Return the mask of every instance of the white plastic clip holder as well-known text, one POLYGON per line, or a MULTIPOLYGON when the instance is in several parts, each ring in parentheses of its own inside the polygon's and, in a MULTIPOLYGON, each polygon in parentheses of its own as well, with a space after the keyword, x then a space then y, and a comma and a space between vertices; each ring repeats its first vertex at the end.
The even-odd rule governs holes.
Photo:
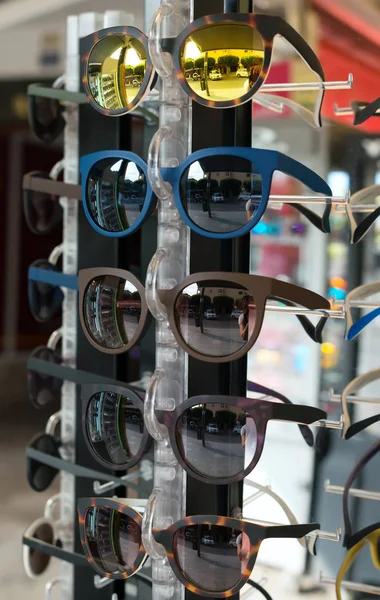
MULTIPOLYGON (((111 480, 112 476, 110 474, 110 480, 111 481, 101 485, 99 481, 94 481, 93 487, 95 495, 103 495, 119 487, 120 487, 120 482, 115 482, 111 480)), ((132 482, 136 479, 140 477, 140 471, 136 471, 128 475, 121 477, 125 482, 126 487, 128 486, 128 482, 132 482)))

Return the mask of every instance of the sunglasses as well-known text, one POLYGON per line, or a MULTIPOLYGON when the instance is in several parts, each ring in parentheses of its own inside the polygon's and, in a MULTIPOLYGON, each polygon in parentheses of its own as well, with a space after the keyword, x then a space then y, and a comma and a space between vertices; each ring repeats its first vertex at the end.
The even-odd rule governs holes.
MULTIPOLYGON (((161 169, 162 177, 172 185, 175 204, 184 222, 196 233, 214 239, 228 239, 249 233, 259 222, 268 207, 272 180, 275 171, 281 171, 292 176, 316 192, 332 197, 332 190, 319 175, 297 161, 277 151, 225 147, 197 151, 192 154, 177 167, 161 169), (223 177, 223 173, 232 173, 233 177, 223 177)), ((81 199, 86 217, 90 224, 97 232, 110 237, 120 237, 133 234, 154 211, 157 203, 148 179, 146 163, 134 153, 123 151, 101 151, 82 157, 80 163, 82 187, 38 178, 32 173, 25 175, 23 180, 24 204, 34 207, 43 199, 51 214, 60 195, 81 199)), ((302 205, 291 204, 322 232, 330 232, 329 218, 331 210, 331 201, 327 201, 322 217, 302 205)))
POLYGON ((28 294, 30 310, 36 320, 46 322, 50 320, 61 306, 64 297, 60 287, 79 291, 79 313, 82 329, 90 344, 103 353, 116 354, 127 351, 136 345, 145 332, 150 321, 144 287, 133 274, 123 270, 108 268, 94 268, 81 270, 77 276, 70 275, 57 272, 52 264, 47 261, 37 261, 29 267, 28 278, 28 294))
MULTIPOLYGON (((211 598, 224 598, 232 596, 240 590, 250 577, 261 543, 267 538, 301 538, 320 527, 317 523, 308 524, 266 527, 250 521, 207 515, 182 518, 166 529, 153 531, 154 539, 164 547, 167 558, 176 577, 189 590, 198 595, 211 598)), ((100 575, 113 579, 125 579, 135 574, 143 565, 147 557, 142 541, 142 516, 122 500, 117 501, 106 498, 85 498, 78 501, 80 535, 84 553, 92 566, 100 575)))
MULTIPOLYGON (((353 533, 348 507, 349 491, 354 481, 366 465, 373 457, 377 455, 380 450, 380 442, 376 442, 362 457, 349 476, 344 487, 343 498, 344 533, 343 544, 347 549, 351 549, 365 537, 374 531, 380 528, 380 523, 376 523, 366 527, 358 532, 353 533)), ((377 557, 375 565, 380 563, 380 545, 379 543, 377 557)))
POLYGON ((362 101, 355 101, 351 102, 351 107, 355 115, 354 120, 354 126, 359 125, 363 123, 372 117, 380 117, 380 97, 370 103, 362 101))
POLYGON ((359 309, 352 306, 352 303, 371 297, 372 295, 380 293, 380 282, 378 281, 359 286, 347 294, 345 300, 346 322, 345 339, 349 341, 354 339, 374 320, 380 315, 380 307, 372 310, 355 321, 354 320, 352 312, 359 309))
MULTIPOLYGON (((54 508, 60 498, 59 494, 49 499, 45 505, 44 516, 37 519, 28 527, 24 535, 31 538, 56 546, 58 542, 57 527, 57 520, 53 518, 54 508)), ((30 579, 36 579, 46 572, 50 564, 50 556, 23 544, 23 563, 25 572, 30 579)))
MULTIPOLYGON (((249 101, 265 82, 271 62, 274 39, 276 35, 282 36, 291 44, 322 82, 326 79, 320 62, 308 44, 291 26, 279 17, 256 14, 225 14, 205 16, 196 20, 183 30, 179 37, 160 40, 162 51, 171 53, 178 81, 187 94, 198 103, 215 108, 230 108, 249 101), (239 68, 240 61, 244 68, 239 68)), ((113 27, 98 31, 83 39, 82 69, 82 81, 90 102, 99 112, 112 116, 125 114, 137 106, 146 93, 153 78, 153 67, 148 48, 148 38, 135 27, 113 27)), ((321 126, 321 107, 325 91, 321 84, 314 115, 316 125, 321 126)))
POLYGON ((56 476, 62 471, 69 473, 79 478, 90 479, 96 481, 103 481, 108 483, 111 481, 119 486, 126 487, 138 491, 140 488, 129 479, 127 480, 108 473, 104 473, 75 464, 69 460, 62 459, 60 456, 59 444, 55 439, 55 443, 49 441, 46 434, 37 434, 27 446, 25 451, 27 480, 31 488, 35 491, 42 492, 48 489, 53 482, 56 476), (43 443, 35 443, 39 439, 44 439, 43 443))
POLYGON ((51 143, 58 138, 63 131, 66 124, 64 117, 64 102, 71 102, 77 104, 87 102, 87 98, 84 94, 69 92, 53 86, 56 85, 63 85, 62 78, 59 78, 51 88, 45 87, 44 84, 35 83, 28 86, 29 120, 30 127, 35 136, 41 141, 45 143, 51 143))
POLYGON ((341 585, 347 572, 348 572, 361 551, 365 546, 369 545, 372 560, 375 567, 380 570, 380 532, 379 523, 377 523, 377 528, 373 530, 366 535, 358 542, 353 546, 350 549, 347 553, 346 557, 343 562, 337 575, 335 587, 337 600, 342 600, 341 589, 341 585))
POLYGON ((344 389, 341 395, 341 400, 342 412, 344 417, 343 421, 344 425, 342 433, 342 437, 348 440, 380 420, 380 415, 374 415, 355 423, 351 424, 351 416, 347 406, 347 402, 348 396, 356 393, 367 385, 380 379, 380 369, 374 369, 357 377, 350 382, 344 389))
MULTIPOLYGON (((40 409, 51 403, 56 403, 60 402, 61 396, 62 380, 50 376, 38 370, 33 370, 28 367, 27 376, 28 398, 35 409, 40 409)), ((60 365, 62 359, 60 354, 54 349, 47 346, 39 346, 33 350, 28 360, 35 359, 44 363, 51 363, 55 365, 60 365)))
POLYGON ((350 201, 345 207, 350 226, 350 243, 357 243, 363 239, 380 214, 380 185, 372 185, 361 190, 352 195, 350 201), (366 215, 354 212, 351 207, 354 206, 362 206, 364 205, 373 206, 373 212, 366 215))

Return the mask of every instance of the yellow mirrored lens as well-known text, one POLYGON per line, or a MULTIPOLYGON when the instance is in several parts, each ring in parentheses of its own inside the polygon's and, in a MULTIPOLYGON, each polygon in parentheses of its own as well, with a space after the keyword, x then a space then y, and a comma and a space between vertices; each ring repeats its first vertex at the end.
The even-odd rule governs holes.
POLYGON ((257 80, 261 72, 264 58, 264 42, 259 32, 250 26, 242 24, 222 24, 218 25, 209 25, 194 32, 184 42, 181 53, 181 65, 183 73, 191 90, 204 99, 216 102, 232 101, 240 98, 247 93, 257 80))
POLYGON ((98 41, 89 54, 87 74, 89 87, 92 97, 97 104, 104 109, 115 110, 127 107, 133 103, 140 91, 147 67, 147 52, 143 43, 138 39, 127 34, 120 34, 105 37, 98 41))

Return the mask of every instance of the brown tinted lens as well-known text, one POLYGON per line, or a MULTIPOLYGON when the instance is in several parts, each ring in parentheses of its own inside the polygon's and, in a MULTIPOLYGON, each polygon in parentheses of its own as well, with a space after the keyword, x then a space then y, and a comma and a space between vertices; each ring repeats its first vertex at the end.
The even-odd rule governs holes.
POLYGON ((96 343, 107 349, 119 349, 131 342, 135 336, 139 324, 141 313, 141 299, 136 287, 130 282, 115 276, 100 276, 91 281, 84 294, 84 315, 87 331, 96 343))
POLYGON ((250 549, 250 542, 246 534, 228 527, 201 524, 182 528, 175 534, 174 541, 175 554, 180 568, 187 579, 200 590, 211 592, 226 592, 238 584, 247 566, 250 549))
POLYGON ((181 54, 181 64, 184 75, 190 88, 199 96, 209 101, 220 102, 232 101, 240 98, 250 90, 257 80, 261 72, 264 58, 264 42, 259 32, 247 24, 222 24, 208 25, 193 32, 184 42, 181 54))
POLYGON ((142 411, 128 397, 112 392, 99 392, 92 397, 88 406, 86 416, 86 429, 88 438, 97 456, 111 464, 125 464, 132 460, 140 450, 144 429, 144 421, 142 411))
MULTIPOLYGON (((87 510, 85 518, 85 528, 86 542, 91 555, 98 567, 102 570, 112 574, 123 573, 133 567, 139 553, 141 542, 141 530, 139 524, 135 522, 132 518, 118 511, 105 507, 92 507, 87 510)), ((135 565, 136 569, 140 565, 135 565)))
POLYGON ((139 39, 127 34, 116 34, 106 36, 98 41, 91 51, 88 60, 87 75, 88 83, 93 100, 103 109, 112 111, 125 108, 134 103, 142 85, 147 67, 147 51, 144 45, 139 39))
POLYGON ((255 454, 257 445, 257 432, 255 423, 251 417, 247 419, 245 411, 236 406, 217 403, 200 405, 192 407, 185 411, 177 423, 176 431, 177 437, 180 441, 181 453, 186 462, 199 474, 211 480, 215 478, 233 478, 242 473, 245 467, 250 464, 255 454))
MULTIPOLYGON (((51 557, 39 550, 30 548, 29 551, 29 565, 31 570, 34 575, 38 576, 45 572, 50 562, 51 557)), ((54 540, 54 534, 52 526, 47 522, 39 525, 34 532, 29 536, 49 544, 53 544, 54 540)))
POLYGON ((191 348, 204 355, 215 357, 226 357, 237 352, 243 348, 248 339, 249 333, 253 330, 255 322, 255 310, 253 297, 249 296, 247 288, 239 287, 232 283, 211 280, 197 282, 188 286, 177 298, 175 306, 176 321, 183 339, 191 348))

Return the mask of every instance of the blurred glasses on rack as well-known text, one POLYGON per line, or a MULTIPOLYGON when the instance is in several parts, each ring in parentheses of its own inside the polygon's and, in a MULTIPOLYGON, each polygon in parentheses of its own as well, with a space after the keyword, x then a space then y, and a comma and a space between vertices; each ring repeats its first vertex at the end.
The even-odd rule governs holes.
MULTIPOLYGON (((49 499, 45 505, 44 516, 39 518, 30 525, 25 532, 25 537, 30 537, 48 544, 56 545, 59 537, 58 531, 59 523, 56 506, 60 501, 60 493, 49 499)), ((23 563, 25 571, 28 577, 32 579, 36 579, 45 573, 49 566, 51 557, 48 555, 31 548, 23 544, 23 563)))
MULTIPOLYGON (((367 385, 375 381, 380 380, 380 369, 373 369, 353 379, 344 389, 340 397, 341 407, 342 405, 343 423, 342 437, 346 439, 350 439, 359 433, 363 431, 372 425, 380 421, 380 415, 373 415, 367 418, 352 424, 351 423, 351 416, 347 405, 348 397, 358 392, 367 385)), ((358 396, 358 400, 360 400, 360 396, 358 396)))
POLYGON ((380 315, 380 300, 376 300, 372 303, 367 300, 372 296, 380 293, 380 281, 377 281, 359 286, 347 294, 345 299, 346 323, 345 338, 349 341, 354 339, 373 321, 380 315), (367 308, 367 307, 372 309, 362 316, 355 320, 353 316, 353 311, 357 311, 361 308, 367 308), (355 304, 361 305, 362 306, 355 306, 355 304))

